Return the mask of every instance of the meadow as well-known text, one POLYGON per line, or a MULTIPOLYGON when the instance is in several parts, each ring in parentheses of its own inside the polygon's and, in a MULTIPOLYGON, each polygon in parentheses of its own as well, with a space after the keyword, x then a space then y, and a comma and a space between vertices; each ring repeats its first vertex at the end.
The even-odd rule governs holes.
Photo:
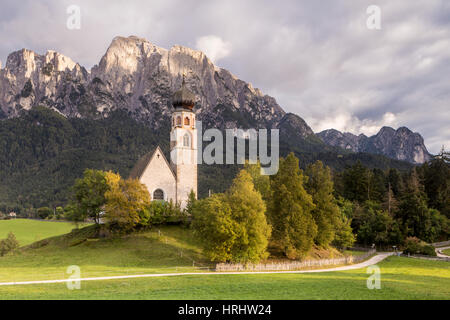
POLYGON ((43 239, 69 233, 75 226, 71 223, 67 222, 49 221, 22 219, 15 219, 11 220, 0 220, 0 239, 6 238, 9 232, 13 232, 19 242, 20 246, 24 246, 43 239))
MULTIPOLYGON (((65 284, 0 286, 0 299, 450 299, 450 264, 446 262, 419 260, 409 258, 391 257, 379 264, 381 270, 382 290, 368 290, 366 284, 368 276, 365 269, 347 271, 301 274, 209 275, 194 275, 175 277, 98 281, 83 282, 80 290, 68 290, 65 284)), ((192 272, 204 272, 213 267, 202 254, 201 247, 192 236, 191 229, 178 226, 162 226, 123 237, 96 238, 96 226, 92 225, 69 233, 41 240, 21 248, 15 252, 0 258, 0 282, 61 279, 68 279, 67 268, 72 265, 80 266, 82 277, 108 276, 157 273, 192 272)), ((42 232, 40 228, 30 229, 29 234, 24 231, 28 225, 39 221, 22 221, 22 225, 12 231, 19 235, 20 239, 32 239, 37 236, 31 232, 42 232)), ((46 230, 50 234, 64 231, 57 222, 46 225, 47 222, 41 222, 46 226, 54 226, 58 230, 46 230)), ((346 254, 361 254, 357 252, 346 252, 346 254)))
POLYGON ((290 299, 294 300, 309 299, 370 300, 385 299, 401 300, 406 299, 450 299, 450 270, 448 262, 431 261, 399 257, 390 257, 379 264, 381 271, 381 290, 368 290, 366 283, 368 276, 365 269, 347 271, 303 274, 237 275, 207 275, 158 278, 144 278, 128 280, 95 281, 82 283, 80 290, 69 290, 65 284, 27 285, 4 287, 0 287, 0 299, 167 299, 171 300, 196 299, 214 300, 219 299, 290 299))

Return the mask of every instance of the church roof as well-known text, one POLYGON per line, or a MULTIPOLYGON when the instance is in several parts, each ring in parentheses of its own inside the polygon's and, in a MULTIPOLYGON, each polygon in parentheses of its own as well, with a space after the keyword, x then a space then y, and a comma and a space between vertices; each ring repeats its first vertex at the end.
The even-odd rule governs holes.
POLYGON ((180 107, 185 108, 191 110, 194 108, 196 98, 194 94, 189 90, 186 87, 185 79, 183 75, 183 80, 181 89, 174 93, 172 100, 172 103, 175 108, 180 107))
POLYGON ((158 145, 154 152, 150 152, 141 157, 136 164, 132 169, 129 175, 130 180, 131 179, 140 179, 151 161, 158 152, 160 153, 168 166, 175 178, 177 176, 176 175, 166 158, 163 152, 159 146, 158 145))

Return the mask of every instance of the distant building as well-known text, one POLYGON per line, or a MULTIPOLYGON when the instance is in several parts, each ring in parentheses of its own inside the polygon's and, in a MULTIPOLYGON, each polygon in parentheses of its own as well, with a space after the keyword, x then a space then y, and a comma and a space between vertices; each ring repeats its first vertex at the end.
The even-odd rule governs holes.
POLYGON ((174 108, 172 115, 171 122, 172 126, 170 136, 171 140, 170 147, 171 154, 170 164, 164 155, 159 145, 154 152, 144 155, 137 163, 131 172, 130 177, 138 180, 147 187, 153 201, 171 201, 180 204, 181 208, 185 208, 191 191, 197 195, 197 139, 196 116, 194 111, 195 95, 186 88, 184 77, 181 89, 174 94, 172 103, 174 108))

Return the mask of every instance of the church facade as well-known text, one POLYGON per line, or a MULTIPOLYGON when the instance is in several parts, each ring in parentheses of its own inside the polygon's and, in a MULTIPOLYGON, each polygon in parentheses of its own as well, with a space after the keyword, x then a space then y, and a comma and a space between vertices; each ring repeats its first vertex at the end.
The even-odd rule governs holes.
POLYGON ((196 116, 194 111, 195 99, 195 95, 187 89, 183 78, 182 88, 173 95, 172 103, 174 108, 171 119, 170 146, 170 163, 167 159, 159 146, 158 146, 154 152, 146 155, 140 159, 131 172, 130 177, 136 179, 146 186, 151 196, 152 201, 171 201, 180 204, 181 208, 185 208, 187 203, 190 192, 194 191, 197 196, 197 187, 197 139, 196 116))

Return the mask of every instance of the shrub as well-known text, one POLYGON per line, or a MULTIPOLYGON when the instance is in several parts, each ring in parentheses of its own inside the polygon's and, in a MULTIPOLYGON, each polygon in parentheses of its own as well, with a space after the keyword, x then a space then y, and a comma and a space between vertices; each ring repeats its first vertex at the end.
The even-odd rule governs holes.
POLYGON ((437 256, 436 252, 434 247, 430 245, 425 245, 421 247, 420 255, 421 254, 431 256, 437 256))
POLYGON ((408 237, 405 241, 403 253, 406 254, 412 254, 410 255, 418 254, 432 256, 436 256, 436 254, 435 250, 433 246, 427 244, 419 239, 415 237, 408 237))
POLYGON ((14 234, 11 232, 10 232, 7 237, 6 239, 0 241, 0 256, 3 256, 8 253, 18 248, 19 247, 19 243, 16 238, 14 234))
POLYGON ((53 212, 50 208, 46 207, 42 207, 38 209, 37 212, 40 219, 46 219, 50 217, 53 213, 53 212))

